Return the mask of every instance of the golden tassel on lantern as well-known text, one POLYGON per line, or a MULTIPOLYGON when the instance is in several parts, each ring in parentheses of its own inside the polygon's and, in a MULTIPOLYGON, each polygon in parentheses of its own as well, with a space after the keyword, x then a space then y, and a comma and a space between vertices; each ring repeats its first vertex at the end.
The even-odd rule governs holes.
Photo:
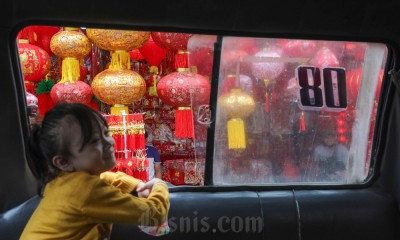
POLYGON ((129 112, 129 111, 128 107, 122 104, 114 104, 113 107, 110 108, 111 115, 122 115, 122 111, 125 111, 125 114, 128 114, 129 112))
POLYGON ((234 118, 229 120, 227 124, 228 132, 228 148, 231 149, 245 149, 246 147, 246 138, 245 134, 244 121, 240 118, 234 118))
POLYGON ((130 70, 130 56, 128 51, 124 50, 114 50, 116 51, 111 51, 111 62, 109 68, 109 69, 114 70, 119 70, 126 69, 130 70))
POLYGON ((156 97, 158 97, 157 90, 156 91, 157 81, 158 67, 156 66, 151 66, 149 70, 150 73, 152 74, 153 82, 152 86, 150 86, 149 91, 149 96, 156 97))
POLYGON ((62 60, 62 78, 60 82, 60 83, 69 82, 73 83, 74 82, 80 79, 80 68, 79 61, 77 58, 71 57, 67 57, 62 60))

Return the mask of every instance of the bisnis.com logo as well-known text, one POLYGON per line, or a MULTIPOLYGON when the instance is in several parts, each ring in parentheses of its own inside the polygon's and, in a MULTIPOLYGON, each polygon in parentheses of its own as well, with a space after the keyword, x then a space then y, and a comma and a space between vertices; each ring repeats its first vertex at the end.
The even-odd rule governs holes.
MULTIPOLYGON (((182 216, 178 217, 174 216, 169 216, 168 221, 169 228, 171 233, 176 232, 184 233, 195 232, 199 232, 203 233, 208 232, 223 232, 221 233, 234 232, 259 233, 263 231, 263 221, 262 217, 248 216, 222 216, 218 217, 217 221, 213 220, 206 216, 200 216, 198 212, 195 210, 191 216, 182 216), (213 225, 209 224, 213 221, 213 225)), ((145 224, 152 223, 157 225, 157 219, 154 219, 154 215, 147 211, 142 216, 141 222, 145 224)))

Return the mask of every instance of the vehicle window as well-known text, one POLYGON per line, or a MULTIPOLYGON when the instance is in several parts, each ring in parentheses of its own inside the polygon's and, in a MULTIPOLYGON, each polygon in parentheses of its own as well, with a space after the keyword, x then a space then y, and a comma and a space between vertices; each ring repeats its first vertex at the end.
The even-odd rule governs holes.
POLYGON ((218 82, 218 98, 216 107, 210 107, 211 78, 213 74, 214 46, 217 36, 180 33, 112 30, 88 28, 74 28, 59 26, 30 26, 21 30, 17 37, 18 48, 30 115, 31 124, 40 122, 46 112, 58 102, 79 102, 95 108, 105 116, 110 126, 110 133, 115 139, 115 152, 117 164, 113 171, 121 171, 144 180, 159 176, 174 185, 203 185, 208 128, 212 122, 211 110, 216 109, 213 166, 213 182, 218 185, 254 184, 359 183, 364 181, 368 173, 375 115, 386 58, 387 48, 382 44, 372 43, 256 38, 223 37, 218 82))
POLYGON ((213 180, 217 184, 282 184, 327 183, 350 184, 363 182, 368 173, 376 110, 386 59, 387 49, 385 45, 373 43, 276 39, 225 37, 222 42, 222 48, 219 79, 214 156, 213 180))

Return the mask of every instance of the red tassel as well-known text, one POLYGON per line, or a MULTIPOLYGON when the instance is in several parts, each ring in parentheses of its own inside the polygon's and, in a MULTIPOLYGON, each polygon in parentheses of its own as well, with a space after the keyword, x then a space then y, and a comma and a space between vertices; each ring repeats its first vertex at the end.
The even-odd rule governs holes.
POLYGON ((175 137, 178 138, 194 138, 194 134, 193 115, 193 111, 189 108, 178 108, 175 113, 176 114, 175 121, 175 125, 176 129, 175 130, 175 137))
POLYGON ((38 94, 38 102, 39 114, 43 116, 45 115, 45 113, 53 107, 55 106, 55 104, 51 97, 49 93, 41 93, 43 94, 38 94))
POLYGON ((265 112, 269 112, 269 97, 267 92, 265 95, 265 112))
POLYGON ((299 132, 303 132, 306 131, 305 119, 304 112, 301 113, 300 121, 299 132))
POLYGON ((174 63, 175 69, 182 68, 188 68, 188 52, 184 51, 178 51, 175 56, 175 65, 174 63))

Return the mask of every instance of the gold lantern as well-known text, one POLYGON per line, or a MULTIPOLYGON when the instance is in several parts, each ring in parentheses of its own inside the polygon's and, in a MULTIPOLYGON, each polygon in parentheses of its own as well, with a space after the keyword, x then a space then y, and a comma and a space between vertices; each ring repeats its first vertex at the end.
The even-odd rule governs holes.
POLYGON ((130 70, 130 56, 128 51, 139 48, 147 42, 150 36, 150 32, 131 31, 121 30, 95 29, 86 29, 86 32, 90 40, 98 47, 102 49, 111 51, 111 62, 108 69, 98 74, 92 81, 92 87, 94 94, 100 101, 113 105, 111 108, 111 114, 116 115, 120 115, 123 111, 128 112, 128 107, 124 104, 130 104, 142 98, 146 90, 145 80, 137 73, 130 70))
POLYGON ((255 107, 255 102, 253 98, 249 95, 243 92, 239 88, 235 88, 230 90, 230 92, 221 96, 218 100, 220 107, 227 112, 229 120, 227 124, 228 132, 228 149, 242 149, 246 148, 246 143, 245 128, 243 119, 247 117, 254 111, 255 107))

